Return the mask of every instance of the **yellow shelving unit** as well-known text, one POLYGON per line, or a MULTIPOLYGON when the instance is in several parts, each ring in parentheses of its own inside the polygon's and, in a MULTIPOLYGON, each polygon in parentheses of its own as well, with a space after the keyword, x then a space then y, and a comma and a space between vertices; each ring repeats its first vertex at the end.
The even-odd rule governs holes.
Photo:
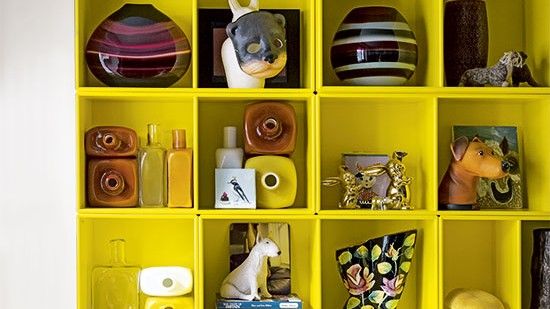
POLYGON ((480 288, 496 295, 511 309, 528 308, 530 293, 530 261, 533 228, 550 227, 550 164, 548 159, 550 132, 550 3, 546 0, 487 0, 490 46, 489 63, 494 63, 505 50, 523 50, 529 55, 528 64, 542 88, 454 88, 445 86, 443 63, 443 0, 260 0, 262 9, 301 9, 301 87, 297 89, 214 89, 198 87, 198 10, 202 8, 228 8, 226 0, 137 0, 132 3, 151 3, 170 17, 184 30, 192 45, 192 64, 184 77, 170 88, 107 88, 88 71, 84 57, 85 43, 101 21, 124 4, 126 0, 76 0, 76 83, 78 190, 76 199, 78 227, 78 308, 91 308, 91 274, 93 267, 108 262, 108 240, 116 238, 126 238, 128 263, 143 266, 184 265, 194 270, 194 292, 187 296, 196 309, 213 308, 217 291, 228 270, 228 228, 232 222, 289 222, 291 234, 292 288, 304 299, 304 309, 342 308, 347 295, 336 269, 335 250, 374 237, 414 228, 418 230, 417 249, 399 308, 443 308, 444 297, 450 290, 460 287, 480 288), (194 207, 190 209, 124 209, 88 208, 86 201, 86 163, 84 151, 84 133, 96 125, 119 125, 133 128, 142 139, 146 136, 146 124, 152 122, 161 124, 162 144, 170 148, 170 129, 186 128, 188 146, 194 149, 194 207), (298 192, 295 204, 288 209, 228 210, 214 209, 214 151, 222 146, 222 127, 228 125, 242 127, 244 107, 247 103, 265 100, 290 102, 297 112, 298 128, 297 148, 292 157, 298 170, 298 192), (521 149, 525 208, 521 210, 438 211, 437 188, 450 160, 449 145, 453 124, 472 125, 517 125, 521 149), (419 48, 418 68, 412 79, 403 87, 351 87, 343 85, 332 71, 329 54, 332 37, 345 14, 355 6, 386 5, 395 7, 406 17, 416 35, 419 48), (412 211, 340 210, 337 206, 340 190, 320 186, 321 180, 337 173, 341 153, 355 151, 389 154, 398 148, 408 152, 405 163, 414 181, 412 187, 412 211))

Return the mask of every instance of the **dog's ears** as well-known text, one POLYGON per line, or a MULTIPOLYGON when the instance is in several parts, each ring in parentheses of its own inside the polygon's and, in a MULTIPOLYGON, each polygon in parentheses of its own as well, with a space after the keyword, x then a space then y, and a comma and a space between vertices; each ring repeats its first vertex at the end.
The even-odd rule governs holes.
POLYGON ((284 16, 280 14, 273 14, 278 24, 283 28, 285 28, 286 22, 286 20, 284 16))
POLYGON ((229 38, 233 39, 236 35, 236 32, 238 28, 238 24, 234 22, 230 23, 229 23, 226 28, 226 34, 227 34, 229 38))
POLYGON ((483 141, 479 139, 477 135, 472 139, 472 142, 481 142, 483 141))
MULTIPOLYGON (((464 136, 462 136, 458 138, 452 143, 451 144, 450 148, 454 158, 456 161, 460 161, 463 157, 465 153, 469 143, 468 138, 464 136)), ((478 140, 476 136, 472 141, 478 140)))
POLYGON ((261 236, 259 232, 259 230, 256 236, 256 244, 259 244, 263 238, 261 236))

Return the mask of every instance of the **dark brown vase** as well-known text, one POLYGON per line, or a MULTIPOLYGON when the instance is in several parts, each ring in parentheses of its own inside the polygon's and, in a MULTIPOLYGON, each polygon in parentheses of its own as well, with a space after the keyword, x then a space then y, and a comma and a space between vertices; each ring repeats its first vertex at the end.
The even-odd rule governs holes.
POLYGON ((296 141, 297 128, 296 127, 296 117, 294 108, 290 104, 281 102, 260 102, 247 105, 245 109, 244 127, 245 135, 245 152, 248 154, 269 154, 282 155, 294 152, 296 141))
POLYGON ((102 157, 119 157, 136 156, 137 152, 137 136, 135 131, 129 128, 113 126, 99 126, 91 129, 86 132, 85 143, 86 154, 89 156, 102 157))
POLYGON ((137 205, 138 196, 137 191, 137 159, 94 159, 89 161, 88 166, 88 202, 91 207, 132 207, 137 205))
POLYGON ((550 308, 550 229, 537 229, 533 231, 534 244, 533 242, 533 251, 531 269, 532 284, 531 285, 532 292, 530 309, 543 309, 550 308))
POLYGON ((481 0, 453 0, 445 2, 444 32, 444 60, 446 80, 447 86, 458 86, 461 76, 467 69, 486 67, 488 54, 488 25, 485 1, 481 0))

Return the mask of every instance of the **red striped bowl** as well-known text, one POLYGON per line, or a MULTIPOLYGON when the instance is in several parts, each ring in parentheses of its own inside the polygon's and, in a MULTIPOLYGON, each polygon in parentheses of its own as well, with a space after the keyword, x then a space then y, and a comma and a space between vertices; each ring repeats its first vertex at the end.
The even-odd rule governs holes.
POLYGON ((151 87, 168 87, 180 79, 188 69, 191 58, 190 44, 182 30, 167 16, 149 4, 126 4, 100 24, 89 39, 86 49, 86 58, 89 69, 99 80, 110 86, 151 87))
POLYGON ((417 64, 417 45, 415 36, 405 19, 395 8, 382 6, 357 7, 348 13, 341 24, 334 37, 331 49, 331 64, 338 78, 348 84, 355 85, 402 85, 413 75, 417 64))

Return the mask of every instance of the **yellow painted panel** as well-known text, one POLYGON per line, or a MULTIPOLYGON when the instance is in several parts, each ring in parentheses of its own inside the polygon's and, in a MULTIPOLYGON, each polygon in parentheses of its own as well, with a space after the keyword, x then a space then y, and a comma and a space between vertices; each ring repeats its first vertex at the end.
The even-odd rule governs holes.
POLYGON ((448 98, 440 99, 438 109, 438 147, 439 151, 438 162, 438 179, 442 178, 447 168, 450 157, 450 148, 452 125, 479 125, 518 126, 518 138, 520 145, 520 162, 525 189, 524 194, 524 206, 530 210, 541 211, 550 211, 550 197, 547 193, 546 187, 550 180, 550 163, 546 155, 550 150, 550 145, 546 142, 550 137, 550 124, 548 120, 550 116, 550 102, 547 98, 528 96, 509 96, 497 99, 489 97, 472 99, 466 98, 448 98))
POLYGON ((496 296, 509 308, 519 309, 521 292, 519 265, 520 265, 519 220, 501 218, 497 220, 478 220, 442 220, 442 255, 440 259, 442 266, 443 290, 441 295, 442 299, 451 291, 456 288, 470 288, 481 289, 496 296))
MULTIPOLYGON (((110 261, 109 240, 122 238, 126 241, 126 260, 129 265, 136 265, 142 268, 156 266, 180 266, 189 267, 195 274, 195 259, 196 253, 194 244, 195 232, 194 216, 171 218, 141 218, 121 216, 117 218, 93 217, 79 219, 79 237, 78 274, 79 308, 90 308, 91 274, 94 267, 102 265, 108 265, 110 261)), ((193 294, 184 296, 193 298, 193 294)), ((145 297, 140 297, 143 302, 145 297)))
MULTIPOLYGON (((223 147, 223 126, 237 126, 237 146, 243 148, 244 131, 243 127, 244 111, 246 104, 254 101, 247 97, 241 98, 200 98, 198 106, 199 112, 198 129, 200 133, 199 140, 199 150, 200 154, 198 158, 199 170, 199 209, 214 209, 214 201, 215 179, 214 175, 215 165, 215 149, 223 147)), ((296 149, 290 157, 294 162, 297 172, 298 186, 296 199, 294 205, 288 209, 305 208, 313 209, 314 205, 308 202, 308 196, 311 192, 312 183, 307 180, 313 181, 313 177, 307 177, 313 172, 312 168, 314 156, 313 149, 313 133, 311 119, 313 108, 311 100, 304 99, 300 100, 287 100, 296 110, 297 132, 296 149)))
POLYGON ((319 267, 318 244, 317 221, 311 217, 298 217, 272 216, 264 217, 250 216, 228 219, 211 216, 200 216, 201 226, 200 230, 202 243, 203 285, 202 286, 204 301, 202 308, 214 308, 216 295, 224 278, 229 272, 229 228, 232 223, 265 222, 282 222, 290 224, 291 278, 291 288, 293 293, 297 293, 304 302, 304 308, 320 308, 318 301, 320 292, 319 281, 313 279, 318 278, 319 267))
MULTIPOLYGON (((128 1, 120 0, 103 1, 99 0, 76 0, 77 4, 76 9, 76 19, 77 23, 76 34, 76 64, 78 72, 77 87, 90 86, 97 86, 104 87, 105 85, 95 78, 88 69, 86 64, 84 51, 89 38, 97 27, 105 19, 124 5, 128 1)), ((191 44, 193 39, 192 34, 194 10, 194 0, 179 1, 165 0, 156 0, 153 4, 156 8, 172 19, 183 31, 191 44)), ((192 87, 192 72, 194 67, 190 66, 184 77, 171 87, 192 87)), ((150 4, 150 1, 140 0, 131 2, 138 4, 150 4)), ((197 47, 191 46, 194 53, 197 47)))
POLYGON ((399 308, 436 308, 438 303, 437 274, 437 219, 422 220, 343 220, 337 219, 321 220, 321 262, 322 302, 323 308, 342 308, 348 298, 348 294, 338 274, 335 252, 338 249, 361 243, 369 239, 412 229, 418 229, 417 242, 411 268, 405 283, 405 288, 399 303, 399 308))
POLYGON ((543 85, 550 86, 550 40, 544 38, 550 37, 550 27, 548 20, 550 13, 550 2, 545 0, 533 0, 531 1, 523 1, 524 5, 524 19, 525 23, 524 34, 524 48, 529 57, 528 62, 532 73, 536 80, 543 85))
POLYGON ((319 18, 319 29, 322 30, 322 41, 318 42, 318 48, 322 49, 322 63, 322 72, 317 72, 322 80, 322 85, 343 85, 336 76, 332 68, 330 60, 330 49, 334 35, 338 28, 341 22, 349 11, 356 7, 379 5, 391 6, 399 10, 409 24, 415 35, 418 46, 418 65, 415 73, 406 85, 419 86, 440 86, 439 68, 440 60, 439 60, 442 43, 440 42, 439 27, 441 17, 439 13, 440 8, 437 1, 427 0, 352 0, 346 1, 328 0, 322 0, 322 17, 319 18))
MULTIPOLYGON (((341 154, 345 152, 360 152, 391 155, 396 150, 404 150, 409 154, 403 159, 407 169, 407 174, 414 178, 411 186, 412 204, 417 209, 435 210, 436 204, 435 153, 436 146, 435 117, 435 101, 429 97, 415 96, 401 96, 381 95, 349 98, 345 97, 320 97, 320 165, 321 179, 338 175, 338 167, 341 163, 341 154)), ((321 187, 319 183, 321 195, 321 209, 336 209, 340 193, 337 187, 321 187)))

